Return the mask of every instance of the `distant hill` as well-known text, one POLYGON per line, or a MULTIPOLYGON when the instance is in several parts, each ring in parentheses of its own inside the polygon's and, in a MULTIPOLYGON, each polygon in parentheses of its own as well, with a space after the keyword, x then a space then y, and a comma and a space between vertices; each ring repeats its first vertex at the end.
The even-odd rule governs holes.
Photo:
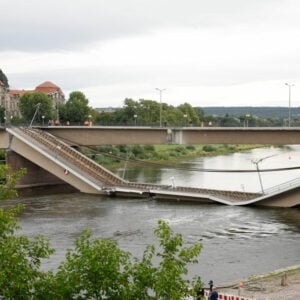
MULTIPOLYGON (((202 107, 206 115, 207 114, 219 116, 223 116, 227 114, 230 116, 238 117, 245 114, 248 114, 262 118, 275 117, 287 118, 289 113, 289 111, 288 107, 254 107, 248 106, 250 107, 202 107)), ((291 116, 293 117, 300 116, 300 107, 291 107, 291 116)))

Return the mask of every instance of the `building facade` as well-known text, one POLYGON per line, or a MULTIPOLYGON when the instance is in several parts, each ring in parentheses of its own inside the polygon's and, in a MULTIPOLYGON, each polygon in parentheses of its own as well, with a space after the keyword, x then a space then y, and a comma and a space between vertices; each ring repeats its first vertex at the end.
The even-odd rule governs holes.
POLYGON ((8 89, 0 80, 0 105, 5 108, 5 118, 7 122, 14 117, 21 117, 21 113, 18 106, 19 98, 26 93, 44 93, 48 95, 52 99, 53 103, 53 108, 56 109, 58 104, 65 104, 65 97, 63 92, 60 87, 56 85, 49 81, 47 81, 39 85, 33 90, 24 90, 8 89))

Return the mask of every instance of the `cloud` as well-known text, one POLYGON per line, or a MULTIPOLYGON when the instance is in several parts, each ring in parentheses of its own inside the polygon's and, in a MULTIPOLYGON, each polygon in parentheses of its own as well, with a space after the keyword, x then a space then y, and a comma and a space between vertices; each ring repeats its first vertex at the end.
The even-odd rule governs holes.
POLYGON ((33 88, 43 81, 50 80, 62 87, 64 91, 83 90, 96 107, 97 101, 121 104, 125 97, 154 99, 157 95, 154 87, 167 88, 168 99, 173 103, 185 100, 198 104, 198 99, 207 99, 208 103, 245 103, 243 99, 259 98, 265 93, 260 91, 264 85, 274 88, 263 99, 269 103, 280 103, 282 83, 287 80, 297 83, 300 79, 300 18, 300 3, 296 0, 253 0, 249 1, 233 0, 171 0, 60 0, 45 1, 30 0, 4 0, 1 4, 1 11, 7 12, 0 17, 0 26, 6 30, 0 30, 0 66, 8 77, 11 88, 33 88))
MULTIPOLYGON (((259 23, 264 22, 266 18, 276 17, 276 4, 285 2, 291 6, 292 1, 266 0, 262 1, 256 0, 249 1, 231 0, 224 1, 216 0, 188 0, 184 1, 180 0, 108 0, 42 0, 30 0, 26 1, 20 0, 4 0, 1 4, 1 12, 0 25, 2 29, 0 33, 0 50, 35 51, 52 51, 62 49, 82 48, 88 44, 122 37, 149 34, 155 31, 171 28, 204 28, 236 26, 238 24, 250 24, 254 21, 259 23), (271 15, 268 5, 272 5, 271 15)), ((295 17, 295 11, 289 18, 295 17)))

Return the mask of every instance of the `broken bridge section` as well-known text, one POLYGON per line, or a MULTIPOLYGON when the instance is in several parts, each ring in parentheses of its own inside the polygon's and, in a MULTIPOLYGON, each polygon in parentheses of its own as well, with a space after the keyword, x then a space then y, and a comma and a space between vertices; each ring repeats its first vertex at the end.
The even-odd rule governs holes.
POLYGON ((122 186, 125 182, 121 179, 71 147, 59 139, 46 132, 44 132, 30 128, 8 128, 7 130, 11 136, 10 138, 9 149, 50 173, 59 179, 69 184, 81 192, 88 193, 101 193, 103 188, 118 185, 122 186))
MULTIPOLYGON (((20 166, 34 169, 29 171, 30 176, 27 177, 27 185, 31 185, 30 180, 35 181, 42 178, 45 183, 52 184, 64 182, 69 184, 77 190, 84 193, 99 194, 114 196, 131 197, 149 197, 160 200, 193 201, 201 203, 218 203, 228 205, 260 205, 290 207, 299 205, 299 183, 282 191, 274 191, 268 195, 267 194, 217 190, 201 188, 160 185, 156 184, 128 182, 124 180, 79 152, 60 139, 47 132, 42 130, 24 127, 6 128, 9 135, 8 151, 16 154, 24 159, 23 163, 19 157, 19 164, 14 164, 20 166), (289 198, 288 202, 285 197, 289 198)), ((33 186, 35 182, 31 182, 33 186)))

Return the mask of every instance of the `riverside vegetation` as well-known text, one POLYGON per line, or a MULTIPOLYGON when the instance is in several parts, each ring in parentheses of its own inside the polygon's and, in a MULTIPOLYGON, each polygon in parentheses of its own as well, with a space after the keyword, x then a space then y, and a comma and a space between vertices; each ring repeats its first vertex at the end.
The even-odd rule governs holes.
MULTIPOLYGON (((109 239, 98 239, 93 237, 90 229, 83 230, 81 234, 74 242, 74 248, 66 250, 65 261, 61 262, 57 270, 44 271, 41 267, 43 259, 50 259, 54 251, 49 240, 42 236, 38 235, 33 239, 21 234, 17 216, 23 209, 23 205, 6 209, 0 208, 0 298, 7 299, 102 299, 142 299, 175 299, 182 299, 189 293, 195 294, 203 285, 198 275, 191 280, 187 279, 188 271, 188 265, 198 263, 197 259, 203 246, 199 243, 185 247, 182 235, 173 232, 167 223, 160 220, 154 233, 158 240, 157 245, 148 245, 140 258, 134 257, 128 252, 121 249, 116 241, 109 239)), ((5 181, 1 183, 1 188, 0 192, 3 199, 17 196, 14 188, 15 180, 24 174, 24 169, 10 177, 7 166, 0 166, 1 174, 5 181)))
POLYGON ((127 160, 139 160, 153 162, 162 162, 165 164, 170 164, 183 159, 205 156, 209 156, 224 155, 242 151, 245 151, 264 146, 262 145, 235 145, 220 144, 216 145, 119 145, 111 146, 113 145, 93 147, 82 147, 80 151, 98 163, 112 170, 119 167, 120 163, 127 160))

